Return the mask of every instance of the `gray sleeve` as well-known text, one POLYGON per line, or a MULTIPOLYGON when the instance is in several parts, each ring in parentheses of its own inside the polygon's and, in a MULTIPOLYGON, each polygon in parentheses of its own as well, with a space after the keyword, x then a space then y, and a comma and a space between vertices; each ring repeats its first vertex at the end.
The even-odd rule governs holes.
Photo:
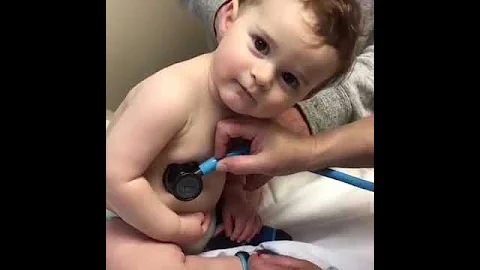
POLYGON ((207 39, 209 48, 213 49, 217 46, 216 39, 214 29, 214 24, 215 16, 217 11, 222 5, 222 4, 228 0, 179 0, 182 5, 196 18, 203 24, 206 32, 207 39))
POLYGON ((360 5, 362 12, 362 24, 363 31, 358 41, 357 58, 349 75, 342 83, 332 87, 326 88, 310 99, 299 103, 298 106, 305 117, 312 133, 316 133, 326 129, 337 127, 351 122, 372 114, 374 109, 374 0, 359 0, 360 5))
POLYGON ((370 45, 358 56, 351 72, 347 78, 341 83, 332 87, 326 88, 310 99, 302 102, 298 104, 306 119, 313 133, 316 133, 323 130, 340 126, 359 119, 373 113, 374 107, 374 45, 370 45))

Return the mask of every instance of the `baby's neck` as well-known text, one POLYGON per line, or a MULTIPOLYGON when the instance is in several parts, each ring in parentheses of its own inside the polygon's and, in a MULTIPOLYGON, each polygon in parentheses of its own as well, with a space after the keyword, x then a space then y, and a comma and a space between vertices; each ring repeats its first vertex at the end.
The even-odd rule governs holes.
POLYGON ((203 77, 201 78, 205 78, 203 86, 204 84, 205 86, 209 96, 212 101, 216 107, 218 107, 222 112, 222 114, 233 116, 235 113, 224 104, 219 94, 218 90, 213 81, 212 76, 212 55, 211 53, 206 55, 205 59, 201 59, 205 61, 206 62, 202 64, 202 69, 204 73, 203 77))

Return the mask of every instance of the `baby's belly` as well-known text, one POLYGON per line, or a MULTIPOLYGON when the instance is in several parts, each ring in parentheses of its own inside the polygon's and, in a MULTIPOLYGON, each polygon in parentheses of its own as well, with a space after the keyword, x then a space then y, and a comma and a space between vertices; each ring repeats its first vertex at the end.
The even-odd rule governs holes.
POLYGON ((198 197, 190 201, 182 201, 175 198, 173 194, 169 193, 165 188, 162 180, 163 170, 160 172, 158 171, 154 174, 149 175, 148 179, 154 190, 162 202, 169 208, 178 213, 208 212, 214 210, 217 203, 222 193, 225 182, 225 174, 220 172, 216 172, 202 178, 203 183, 203 187, 202 191, 198 197))
MULTIPOLYGON (((160 200, 162 202, 171 210, 178 214, 200 212, 208 212, 213 211, 222 193, 225 182, 225 173, 217 172, 212 173, 202 178, 203 184, 203 188, 198 197, 190 201, 182 201, 175 198, 174 195, 168 192, 163 185, 163 167, 161 170, 158 165, 155 170, 151 170, 144 176, 148 181, 160 200)), ((113 208, 109 205, 107 200, 106 205, 107 209, 113 212, 113 208)))

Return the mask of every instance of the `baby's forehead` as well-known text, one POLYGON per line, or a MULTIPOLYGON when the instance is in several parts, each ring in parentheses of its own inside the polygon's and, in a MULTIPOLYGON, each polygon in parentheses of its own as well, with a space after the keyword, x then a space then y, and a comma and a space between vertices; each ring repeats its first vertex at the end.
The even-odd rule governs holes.
POLYGON ((281 63, 282 69, 298 71, 308 83, 317 84, 327 79, 337 71, 340 63, 337 50, 331 46, 324 43, 318 46, 306 46, 302 49, 292 49, 286 53, 288 56, 282 58, 283 65, 281 63))
MULTIPOLYGON (((302 1, 292 0, 278 0, 287 3, 286 5, 282 5, 279 1, 278 5, 258 5, 255 14, 257 15, 252 18, 254 23, 260 28, 277 36, 284 34, 286 38, 290 39, 294 38, 296 42, 301 43, 310 47, 316 47, 321 46, 324 41, 323 37, 319 35, 319 25, 320 21, 313 10, 302 5, 302 1)), ((270 0, 265 3, 275 3, 271 0, 270 0)))
POLYGON ((321 36, 317 35, 313 26, 302 18, 298 17, 290 22, 276 18, 271 19, 267 17, 263 17, 255 24, 260 33, 270 41, 272 53, 285 61, 284 64, 293 65, 300 65, 297 63, 301 62, 305 69, 312 67, 316 68, 319 63, 325 62, 326 58, 335 60, 337 50, 331 46, 327 44, 326 38, 321 36))
POLYGON ((326 43, 326 38, 319 35, 318 26, 320 21, 315 12, 300 0, 262 0, 256 7, 255 15, 251 17, 254 28, 260 33, 267 35, 272 41, 272 52, 280 62, 278 63, 282 69, 298 71, 309 81, 315 81, 318 77, 322 78, 324 73, 329 74, 335 72, 338 65, 338 57, 337 50, 326 43))

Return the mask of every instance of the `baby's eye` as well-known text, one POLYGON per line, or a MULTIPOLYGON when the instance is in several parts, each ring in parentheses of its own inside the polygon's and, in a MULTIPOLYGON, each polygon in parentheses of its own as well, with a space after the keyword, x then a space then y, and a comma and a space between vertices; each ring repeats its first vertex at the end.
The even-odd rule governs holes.
POLYGON ((261 53, 265 55, 268 54, 269 50, 269 47, 266 41, 260 37, 256 36, 253 37, 254 41, 254 45, 256 49, 257 50, 261 53))
POLYGON ((295 89, 299 86, 299 83, 296 77, 292 74, 288 72, 283 72, 281 76, 282 76, 282 78, 287 85, 292 88, 295 89))

